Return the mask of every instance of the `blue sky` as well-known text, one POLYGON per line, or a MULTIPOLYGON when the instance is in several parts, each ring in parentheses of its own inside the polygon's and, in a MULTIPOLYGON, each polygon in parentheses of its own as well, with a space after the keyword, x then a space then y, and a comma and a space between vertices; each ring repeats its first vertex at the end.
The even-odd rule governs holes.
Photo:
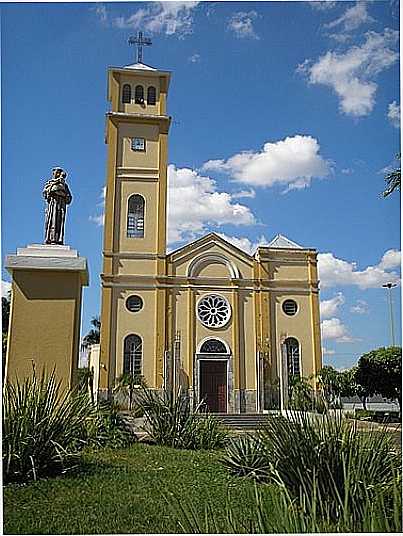
MULTIPOLYGON (((91 317, 99 312, 102 239, 102 191, 105 180, 106 147, 104 141, 106 101, 106 71, 109 66, 123 66, 134 62, 134 50, 126 44, 128 37, 140 29, 154 41, 144 52, 144 63, 173 72, 167 111, 173 116, 169 146, 169 248, 175 248, 214 229, 248 251, 281 233, 302 245, 318 248, 321 285, 324 361, 339 368, 351 366, 364 351, 390 343, 388 305, 383 283, 398 280, 400 269, 400 195, 381 198, 384 170, 393 164, 400 145, 399 59, 398 54, 399 5, 395 2, 141 2, 2 4, 2 257, 21 246, 42 241, 44 204, 40 194, 54 164, 66 168, 74 200, 68 214, 66 242, 89 259, 90 287, 84 291, 83 332, 87 331, 91 317)), ((396 330, 400 344, 400 287, 393 291, 396 330)), ((3 269, 2 280, 9 281, 8 273, 3 269)))

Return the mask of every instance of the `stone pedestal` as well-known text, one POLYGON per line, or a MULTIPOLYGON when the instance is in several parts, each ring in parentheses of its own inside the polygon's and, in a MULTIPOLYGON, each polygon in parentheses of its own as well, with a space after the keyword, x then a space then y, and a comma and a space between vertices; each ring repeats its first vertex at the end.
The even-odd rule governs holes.
POLYGON ((88 285, 88 276, 87 261, 68 246, 54 245, 30 245, 25 248, 19 248, 16 255, 7 256, 5 266, 12 276, 12 284, 10 322, 5 374, 7 380, 12 382, 17 378, 21 380, 31 374, 34 367, 38 376, 45 369, 49 373, 54 369, 64 388, 69 388, 74 384, 78 365, 81 307, 82 287, 88 285))

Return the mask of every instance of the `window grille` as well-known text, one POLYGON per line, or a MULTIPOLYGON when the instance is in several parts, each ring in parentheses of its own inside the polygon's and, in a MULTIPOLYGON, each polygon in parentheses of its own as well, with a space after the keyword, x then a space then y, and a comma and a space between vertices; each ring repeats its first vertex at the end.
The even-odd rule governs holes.
POLYGON ((144 238, 144 210, 145 202, 143 197, 137 194, 133 195, 129 198, 128 205, 127 228, 127 238, 144 238))
POLYGON ((200 349, 200 353, 225 354, 228 354, 226 347, 222 341, 215 339, 209 339, 203 343, 200 349))
POLYGON ((291 337, 286 339, 285 344, 286 344, 288 372, 289 376, 300 376, 300 356, 299 343, 297 339, 291 337))
POLYGON ((283 302, 282 307, 283 310, 285 314, 289 316, 293 316, 296 314, 297 310, 298 309, 297 304, 294 300, 288 299, 283 302))
POLYGON ((202 297, 199 301, 197 307, 197 314, 198 318, 203 325, 210 328, 216 328, 225 326, 228 322, 231 316, 231 310, 227 299, 219 295, 212 294, 202 297))
POLYGON ((134 375, 141 375, 142 371, 142 342, 141 338, 137 335, 132 334, 127 336, 124 341, 124 368, 123 372, 128 373, 134 375))
POLYGON ((139 104, 143 104, 144 102, 144 90, 143 86, 139 85, 138 84, 135 88, 135 103, 139 104))
POLYGON ((131 87, 129 84, 125 84, 123 85, 122 94, 122 102, 125 103, 130 103, 131 101, 131 87))
POLYGON ((128 297, 126 301, 126 305, 127 309, 131 312, 139 312, 143 307, 143 301, 141 297, 136 295, 133 295, 128 297))
POLYGON ((156 88, 152 86, 149 86, 147 90, 147 104, 151 105, 155 105, 156 103, 156 88))

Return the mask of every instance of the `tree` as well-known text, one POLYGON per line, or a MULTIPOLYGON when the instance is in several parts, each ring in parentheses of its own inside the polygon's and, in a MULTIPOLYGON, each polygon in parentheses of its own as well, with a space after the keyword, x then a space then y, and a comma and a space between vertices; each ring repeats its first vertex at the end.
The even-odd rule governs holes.
POLYGON ((340 383, 339 372, 331 366, 327 365, 322 368, 317 375, 317 380, 320 388, 322 392, 324 398, 327 404, 331 404, 335 402, 340 396, 340 383))
POLYGON ((91 324, 93 327, 85 336, 82 341, 82 345, 86 348, 87 348, 93 344, 99 344, 100 340, 100 330, 101 324, 99 316, 94 316, 91 321, 91 324))
POLYGON ((355 375, 355 379, 358 385, 370 396, 378 394, 387 399, 392 400, 397 400, 401 410, 402 394, 401 389, 402 357, 402 352, 401 347, 392 346, 390 347, 383 347, 364 354, 360 357, 355 375))
MULTIPOLYGON (((401 169, 400 167, 390 172, 385 176, 386 188, 383 193, 383 197, 387 197, 395 190, 400 190, 401 182, 401 169)), ((400 163, 401 156, 399 153, 396 158, 400 163)))

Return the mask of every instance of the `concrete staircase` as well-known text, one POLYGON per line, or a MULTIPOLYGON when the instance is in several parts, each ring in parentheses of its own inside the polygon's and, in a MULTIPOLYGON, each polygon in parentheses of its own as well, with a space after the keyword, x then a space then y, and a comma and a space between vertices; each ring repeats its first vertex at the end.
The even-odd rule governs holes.
MULTIPOLYGON (((231 429, 240 430, 255 430, 263 426, 267 423, 270 414, 249 414, 243 413, 239 414, 215 413, 214 414, 210 414, 224 424, 223 425, 231 429)), ((200 418, 206 417, 203 414, 199 414, 200 418)))

